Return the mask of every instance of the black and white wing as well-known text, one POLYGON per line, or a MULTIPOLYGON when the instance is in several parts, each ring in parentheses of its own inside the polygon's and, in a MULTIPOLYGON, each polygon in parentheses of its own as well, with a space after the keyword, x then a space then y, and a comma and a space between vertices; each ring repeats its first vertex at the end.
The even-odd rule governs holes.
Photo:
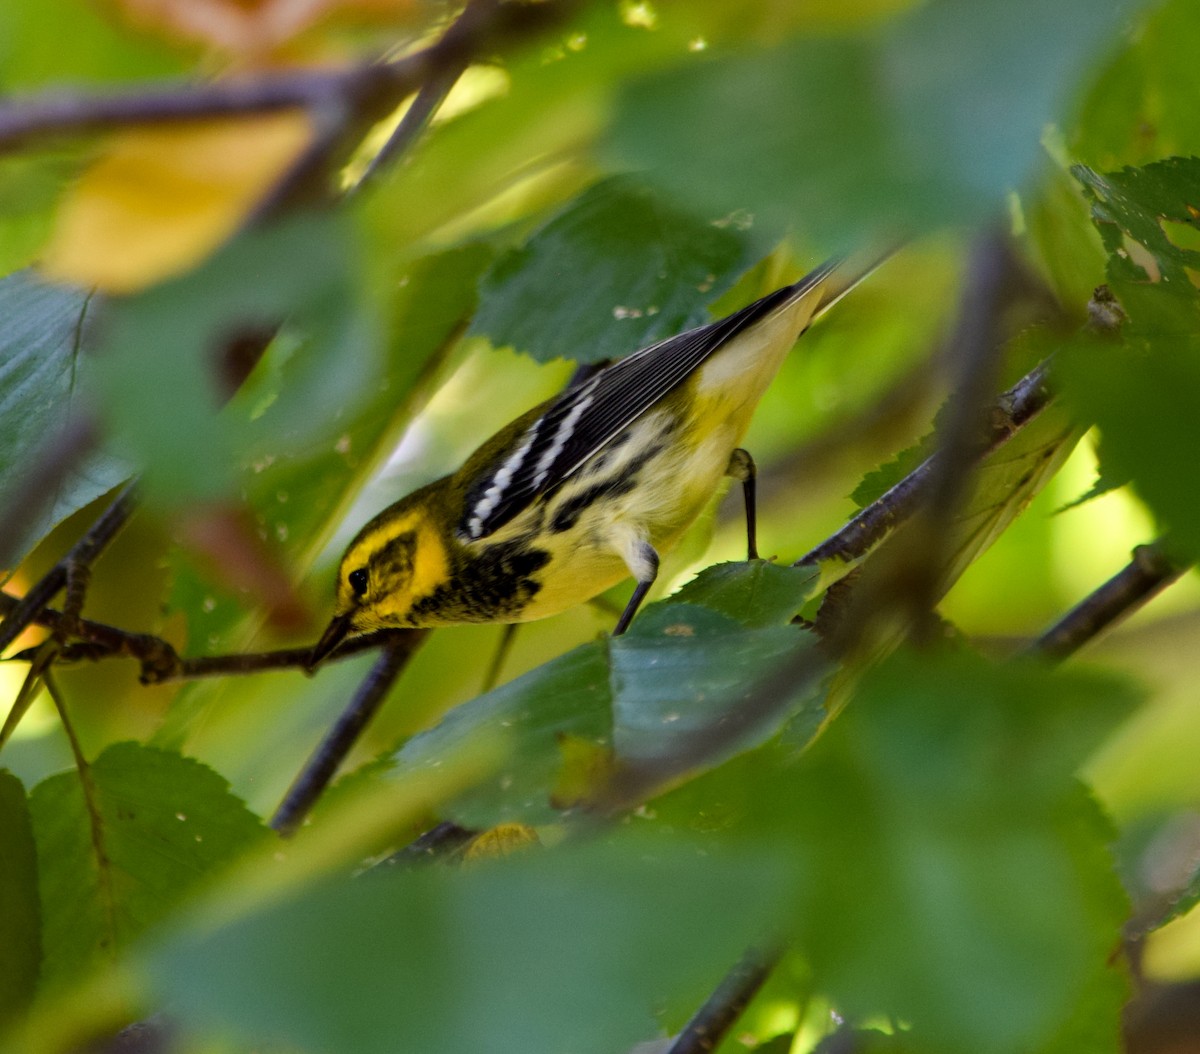
MULTIPOLYGON (((564 392, 527 430, 511 452, 469 487, 461 531, 472 540, 485 537, 506 524, 540 496, 552 492, 626 428, 699 368, 707 359, 730 340, 776 310, 821 285, 838 266, 839 260, 829 261, 794 284, 778 289, 731 315, 641 349, 564 392)), ((814 316, 829 307, 845 290, 839 289, 817 307, 814 316)))

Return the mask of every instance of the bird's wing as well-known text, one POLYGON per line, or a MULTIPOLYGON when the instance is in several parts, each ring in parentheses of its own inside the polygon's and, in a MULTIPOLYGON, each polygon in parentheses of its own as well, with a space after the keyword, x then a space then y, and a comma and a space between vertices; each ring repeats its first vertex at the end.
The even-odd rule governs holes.
MULTIPOLYGON (((529 427, 504 458, 493 463, 469 485, 461 530, 471 540, 486 537, 510 521, 539 497, 556 489, 627 427, 694 372, 723 345, 771 313, 820 287, 838 267, 839 260, 831 260, 791 285, 780 288, 731 315, 639 350, 562 393, 529 427)), ((814 312, 815 318, 849 289, 838 288, 826 294, 814 312)))

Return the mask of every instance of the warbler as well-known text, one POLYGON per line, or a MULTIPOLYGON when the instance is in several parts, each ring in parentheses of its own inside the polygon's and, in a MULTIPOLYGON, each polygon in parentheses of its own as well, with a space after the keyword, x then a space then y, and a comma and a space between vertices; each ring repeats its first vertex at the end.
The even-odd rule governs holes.
POLYGON ((657 575, 661 554, 670 549, 704 509, 724 475, 740 480, 745 488, 749 558, 755 558, 754 461, 739 445, 758 402, 802 331, 870 272, 832 259, 790 286, 782 287, 726 317, 648 346, 607 366, 513 421, 471 455, 459 470, 413 492, 371 519, 351 542, 337 572, 335 614, 310 656, 311 670, 348 637, 388 627, 431 627, 462 623, 521 622, 558 614, 632 576, 637 585, 613 632, 625 631, 657 575))

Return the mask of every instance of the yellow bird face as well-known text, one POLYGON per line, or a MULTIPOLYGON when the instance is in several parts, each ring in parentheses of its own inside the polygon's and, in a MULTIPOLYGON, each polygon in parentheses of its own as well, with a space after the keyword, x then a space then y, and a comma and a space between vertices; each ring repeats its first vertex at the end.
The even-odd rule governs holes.
POLYGON ((425 624, 412 612, 416 602, 446 581, 450 570, 446 546, 423 499, 425 487, 385 510, 368 523, 351 543, 339 566, 336 588, 335 614, 309 660, 312 669, 346 638, 378 629, 412 627, 425 624))

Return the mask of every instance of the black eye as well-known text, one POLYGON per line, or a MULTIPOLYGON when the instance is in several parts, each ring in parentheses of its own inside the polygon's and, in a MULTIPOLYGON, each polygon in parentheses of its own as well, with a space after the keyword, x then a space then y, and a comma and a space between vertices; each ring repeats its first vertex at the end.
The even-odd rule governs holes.
POLYGON ((349 573, 348 577, 348 581, 356 597, 361 598, 366 594, 369 580, 368 572, 366 568, 359 568, 349 573))

